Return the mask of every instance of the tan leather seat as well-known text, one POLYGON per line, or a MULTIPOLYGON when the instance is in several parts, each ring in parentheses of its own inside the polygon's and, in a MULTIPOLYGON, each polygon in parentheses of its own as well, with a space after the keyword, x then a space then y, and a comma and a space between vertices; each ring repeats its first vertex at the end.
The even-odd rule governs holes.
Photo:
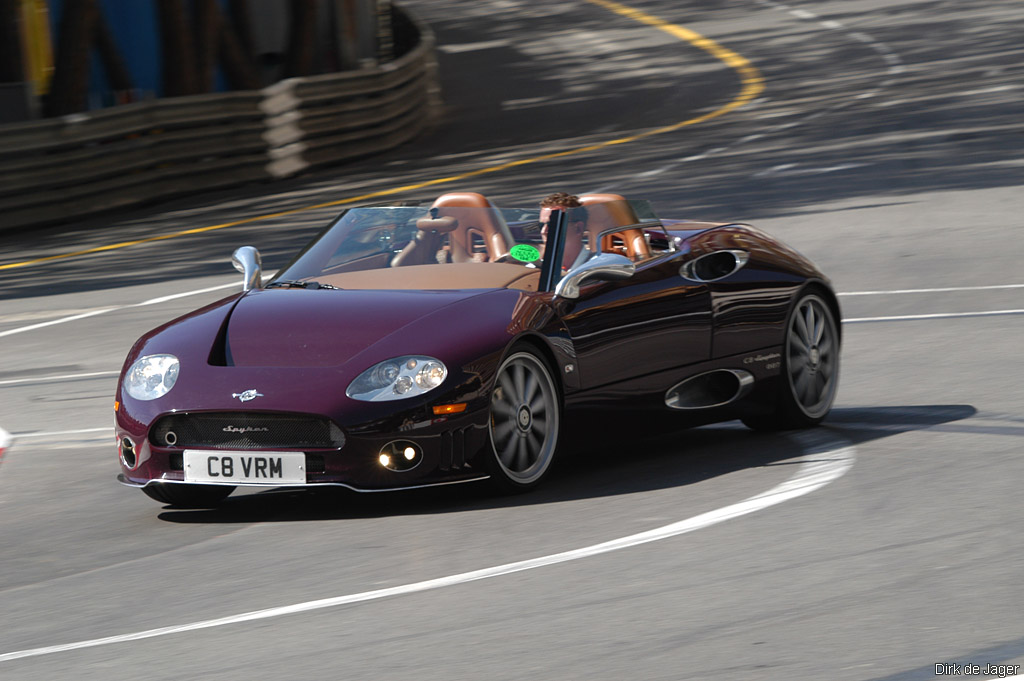
POLYGON ((514 243, 510 230, 500 214, 482 194, 471 192, 452 192, 440 196, 433 204, 437 218, 451 217, 458 223, 449 233, 449 246, 452 262, 471 262, 477 259, 473 252, 473 237, 479 237, 485 246, 487 261, 494 261, 508 254, 509 250, 514 243))
MULTIPOLYGON (((590 233, 592 242, 591 249, 596 251, 596 235, 618 227, 633 225, 641 222, 635 212, 623 196, 608 193, 582 195, 578 198, 584 206, 595 206, 593 210, 588 211, 587 229, 590 233)), ((634 261, 652 257, 642 229, 626 229, 621 231, 605 234, 601 239, 600 252, 624 254, 634 261)))
POLYGON ((417 221, 417 231, 413 239, 391 260, 390 267, 430 264, 437 262, 437 254, 443 245, 444 235, 453 232, 459 223, 453 218, 445 217, 443 218, 422 218, 417 221))

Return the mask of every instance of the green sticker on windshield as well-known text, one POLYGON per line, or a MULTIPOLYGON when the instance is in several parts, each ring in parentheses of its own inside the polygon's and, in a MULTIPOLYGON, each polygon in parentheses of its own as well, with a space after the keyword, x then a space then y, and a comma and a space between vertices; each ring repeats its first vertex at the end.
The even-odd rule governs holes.
POLYGON ((533 262, 540 259, 540 254, 537 248, 527 244, 519 244, 514 246, 513 246, 510 252, 511 257, 517 260, 525 262, 533 262))

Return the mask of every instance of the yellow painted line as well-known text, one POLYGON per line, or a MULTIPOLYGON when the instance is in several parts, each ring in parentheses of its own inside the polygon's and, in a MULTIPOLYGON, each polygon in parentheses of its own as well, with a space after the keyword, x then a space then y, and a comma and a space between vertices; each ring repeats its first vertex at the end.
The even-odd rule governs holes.
POLYGON ((764 90, 765 82, 757 68, 741 55, 690 29, 670 23, 640 11, 609 0, 585 0, 591 3, 630 19, 656 28, 709 53, 736 71, 741 79, 741 91, 732 101, 715 110, 697 117, 629 136, 562 151, 521 159, 445 177, 279 212, 251 217, 209 226, 184 230, 166 234, 0 265, 0 270, 21 268, 47 262, 112 251, 136 245, 194 235, 267 220, 319 209, 357 203, 467 179, 531 164, 587 153, 676 131, 714 119, 748 104, 764 90))

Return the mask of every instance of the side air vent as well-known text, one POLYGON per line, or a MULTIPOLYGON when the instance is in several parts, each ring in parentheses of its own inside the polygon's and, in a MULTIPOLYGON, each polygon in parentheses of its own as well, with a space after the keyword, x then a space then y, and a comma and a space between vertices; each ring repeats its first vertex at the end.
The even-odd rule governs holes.
POLYGON ((735 401, 748 394, 754 382, 754 376, 746 371, 734 369, 718 369, 689 378, 670 389, 666 394, 665 401, 667 406, 673 409, 683 410, 704 409, 723 406, 735 401))
POLYGON ((119 442, 119 447, 121 459, 125 466, 130 469, 134 469, 138 463, 136 447, 133 441, 130 438, 126 437, 119 442))
POLYGON ((441 446, 439 468, 443 470, 459 469, 465 466, 466 456, 466 442, 468 427, 449 431, 443 432, 441 436, 441 446))
POLYGON ((680 275, 688 280, 703 282, 711 282, 719 280, 731 275, 743 267, 749 261, 749 253, 742 250, 723 250, 707 254, 683 264, 680 270, 680 275))

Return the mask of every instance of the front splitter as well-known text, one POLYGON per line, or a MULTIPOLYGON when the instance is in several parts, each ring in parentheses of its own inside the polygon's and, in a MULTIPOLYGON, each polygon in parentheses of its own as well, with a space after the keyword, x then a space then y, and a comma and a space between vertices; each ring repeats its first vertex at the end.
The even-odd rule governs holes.
POLYGON ((118 473, 117 480, 120 484, 130 487, 140 489, 153 485, 171 484, 176 485, 193 485, 198 484, 216 486, 285 489, 315 489, 329 487, 342 487, 360 493, 370 493, 393 492, 447 486, 473 482, 477 482, 489 479, 490 475, 483 475, 466 479, 388 488, 377 488, 373 489, 361 488, 346 483, 334 482, 324 482, 297 484, 278 485, 235 483, 194 483, 176 480, 151 480, 144 483, 135 482, 126 478, 123 473, 118 473))

